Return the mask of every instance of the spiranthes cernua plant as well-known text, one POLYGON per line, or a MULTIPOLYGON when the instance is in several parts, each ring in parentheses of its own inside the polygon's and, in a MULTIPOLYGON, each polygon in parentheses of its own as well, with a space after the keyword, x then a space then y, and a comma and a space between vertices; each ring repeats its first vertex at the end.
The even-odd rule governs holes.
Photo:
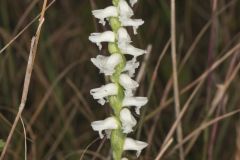
POLYGON ((141 152, 147 145, 147 143, 127 137, 127 134, 133 132, 133 127, 138 123, 130 111, 128 107, 135 107, 135 112, 140 115, 140 108, 146 104, 148 100, 146 97, 134 97, 134 92, 139 85, 133 78, 136 70, 139 66, 139 62, 137 62, 137 57, 146 53, 146 51, 135 47, 131 44, 132 42, 130 37, 125 27, 132 27, 135 35, 137 32, 138 27, 145 22, 141 19, 133 19, 132 17, 134 14, 130 5, 133 7, 137 0, 129 0, 129 3, 125 0, 113 0, 112 5, 103 9, 93 10, 92 13, 95 18, 99 19, 99 23, 105 25, 107 21, 111 27, 111 29, 102 33, 93 33, 89 36, 89 40, 97 45, 101 50, 102 46, 101 42, 107 42, 110 55, 106 56, 99 55, 95 58, 91 59, 92 63, 106 76, 110 76, 111 83, 102 86, 91 90, 90 93, 102 106, 108 101, 113 110, 113 115, 103 120, 95 121, 91 123, 93 130, 98 131, 100 138, 103 138, 105 134, 110 140, 113 153, 113 158, 116 160, 127 159, 121 157, 124 150, 132 150, 137 152, 136 156, 139 156, 141 152), (126 61, 125 54, 129 55, 133 58, 126 61))

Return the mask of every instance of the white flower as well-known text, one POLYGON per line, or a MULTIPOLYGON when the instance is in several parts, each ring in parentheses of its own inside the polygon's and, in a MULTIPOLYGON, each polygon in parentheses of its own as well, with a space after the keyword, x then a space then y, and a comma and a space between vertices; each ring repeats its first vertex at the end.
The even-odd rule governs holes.
POLYGON ((130 0, 130 3, 132 7, 133 7, 136 2, 137 4, 137 0, 130 0))
POLYGON ((118 124, 115 118, 114 117, 110 117, 108 118, 104 119, 106 120, 95 121, 91 123, 91 125, 94 131, 98 131, 99 133, 99 135, 101 139, 103 138, 103 134, 102 132, 104 129, 106 133, 107 132, 110 133, 107 131, 111 130, 116 129, 118 128, 118 124))
POLYGON ((138 115, 140 114, 140 108, 145 105, 148 101, 148 98, 146 97, 125 97, 122 103, 123 105, 123 107, 131 106, 135 106, 136 107, 135 110, 138 115))
POLYGON ((137 151, 136 156, 137 154, 137 158, 139 156, 142 150, 146 147, 147 147, 148 144, 144 142, 135 140, 131 138, 126 138, 124 144, 123 150, 133 150, 137 151))
POLYGON ((115 71, 115 67, 120 63, 122 58, 120 54, 112 54, 112 55, 108 57, 106 56, 99 55, 95 58, 91 58, 92 63, 98 68, 100 69, 100 73, 103 73, 108 76, 108 75, 112 75, 115 71))
POLYGON ((132 127, 133 128, 136 125, 137 121, 135 119, 132 115, 129 109, 125 108, 121 110, 120 114, 120 118, 122 125, 123 133, 126 133, 127 134, 133 131, 132 127))
POLYGON ((132 91, 138 87, 139 85, 138 83, 130 78, 131 77, 126 74, 121 74, 119 78, 119 83, 124 87, 125 91, 125 95, 127 96, 131 96, 133 95, 132 91))
POLYGON ((99 88, 97 88, 90 90, 90 94, 92 95, 94 99, 98 99, 98 103, 101 103, 99 104, 104 105, 106 100, 104 98, 108 97, 106 96, 111 96, 116 95, 118 91, 118 87, 113 83, 108 84, 104 85, 99 88))
POLYGON ((124 71, 126 71, 130 77, 133 77, 135 73, 135 71, 139 66, 139 62, 136 61, 136 57, 135 57, 131 60, 129 62, 128 60, 124 69, 124 71))
POLYGON ((92 13, 96 18, 100 19, 99 23, 103 24, 104 26, 105 24, 106 23, 104 19, 110 17, 116 17, 118 16, 118 12, 117 8, 113 6, 109 6, 109 7, 104 8, 106 9, 93 10, 92 13))
POLYGON ((124 157, 120 160, 128 160, 128 158, 124 157))
POLYGON ((132 9, 131 8, 125 0, 120 0, 118 5, 120 17, 125 18, 129 18, 133 16, 134 14, 132 9))
POLYGON ((114 42, 115 40, 115 36, 114 32, 110 31, 106 31, 102 33, 91 33, 90 37, 89 35, 89 40, 94 43, 96 43, 100 50, 102 47, 101 42, 114 42))
POLYGON ((118 37, 118 42, 123 43, 131 43, 132 42, 130 37, 126 29, 122 27, 120 28, 119 28, 117 33, 118 37))
POLYGON ((133 19, 122 17, 120 17, 120 21, 122 24, 122 26, 132 26, 134 31, 134 34, 137 34, 137 30, 139 27, 140 26, 145 22, 141 19, 133 19))
POLYGON ((119 42, 118 45, 121 50, 123 53, 123 54, 127 54, 132 55, 132 56, 137 57, 146 53, 148 52, 145 50, 140 49, 133 46, 128 43, 123 43, 119 42))

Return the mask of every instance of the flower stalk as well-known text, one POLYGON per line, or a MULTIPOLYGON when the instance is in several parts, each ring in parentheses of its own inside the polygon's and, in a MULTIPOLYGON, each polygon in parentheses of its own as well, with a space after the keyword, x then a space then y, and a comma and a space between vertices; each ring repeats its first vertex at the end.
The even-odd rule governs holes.
MULTIPOLYGON (((102 33, 92 33, 89 38, 89 40, 97 44, 100 50, 102 47, 101 42, 108 42, 108 50, 110 54, 110 57, 101 56, 97 56, 97 58, 92 58, 91 60, 96 67, 100 69, 100 73, 104 73, 105 75, 110 77, 111 83, 103 86, 99 88, 93 89, 90 92, 93 96, 102 105, 104 105, 106 101, 109 102, 114 114, 114 115, 104 120, 92 122, 92 127, 94 130, 99 132, 100 138, 103 138, 103 129, 109 139, 110 137, 112 151, 114 160, 122 160, 122 155, 124 150, 133 150, 137 151, 137 157, 147 145, 147 143, 135 140, 127 137, 127 134, 133 131, 133 128, 137 123, 135 119, 128 108, 132 106, 136 107, 137 114, 140 114, 140 108, 147 103, 147 97, 133 97, 133 93, 139 84, 130 77, 134 77, 135 70, 140 64, 136 61, 137 57, 147 52, 144 50, 133 47, 130 43, 132 42, 128 33, 124 27, 131 26, 135 34, 138 27, 143 24, 143 20, 139 19, 131 19, 133 12, 131 8, 125 0, 112 0, 113 6, 106 7, 105 9, 96 10, 92 11, 94 16, 99 19, 99 23, 106 25, 105 19, 108 21, 112 31, 106 31, 102 33), (125 53, 134 57, 130 60, 126 60, 125 53)), ((131 7, 138 1, 136 0, 130 0, 131 7)))

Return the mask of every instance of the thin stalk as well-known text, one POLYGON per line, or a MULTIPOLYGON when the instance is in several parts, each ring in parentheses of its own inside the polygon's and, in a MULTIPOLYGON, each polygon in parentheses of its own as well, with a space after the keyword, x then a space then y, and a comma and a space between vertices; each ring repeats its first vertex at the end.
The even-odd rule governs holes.
MULTIPOLYGON (((174 93, 175 111, 176 117, 179 117, 180 112, 180 108, 179 91, 178 81, 177 66, 176 49, 176 26, 175 5, 175 0, 171 0, 171 43, 172 41, 171 46, 172 64, 173 70, 173 81, 174 93)), ((181 144, 183 135, 182 132, 181 122, 179 122, 177 129, 177 139, 179 144, 181 144)), ((180 146, 179 150, 180 152, 180 160, 184 160, 184 155, 183 146, 180 146)))

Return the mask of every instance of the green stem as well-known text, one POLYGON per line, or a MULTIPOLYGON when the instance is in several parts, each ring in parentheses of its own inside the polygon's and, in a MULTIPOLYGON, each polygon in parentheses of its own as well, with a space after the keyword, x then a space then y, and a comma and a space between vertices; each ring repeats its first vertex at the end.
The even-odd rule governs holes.
MULTIPOLYGON (((110 53, 111 54, 120 54, 122 58, 122 61, 117 66, 115 69, 115 73, 111 76, 111 81, 117 85, 118 87, 118 94, 114 96, 111 96, 109 99, 110 104, 114 112, 115 118, 117 119, 118 123, 118 129, 112 130, 111 137, 111 146, 114 160, 121 160, 123 151, 123 147, 126 136, 122 131, 121 126, 120 116, 120 112, 122 108, 122 102, 124 98, 124 90, 120 84, 119 83, 119 77, 121 74, 126 64, 126 60, 124 56, 121 52, 118 46, 117 40, 113 43, 109 43, 108 46, 108 50, 110 53)), ((118 18, 119 17, 111 17, 109 20, 112 30, 117 36, 117 32, 118 30, 121 26, 121 24, 118 18)), ((119 0, 113 0, 113 4, 116 6, 118 6, 119 0)))

